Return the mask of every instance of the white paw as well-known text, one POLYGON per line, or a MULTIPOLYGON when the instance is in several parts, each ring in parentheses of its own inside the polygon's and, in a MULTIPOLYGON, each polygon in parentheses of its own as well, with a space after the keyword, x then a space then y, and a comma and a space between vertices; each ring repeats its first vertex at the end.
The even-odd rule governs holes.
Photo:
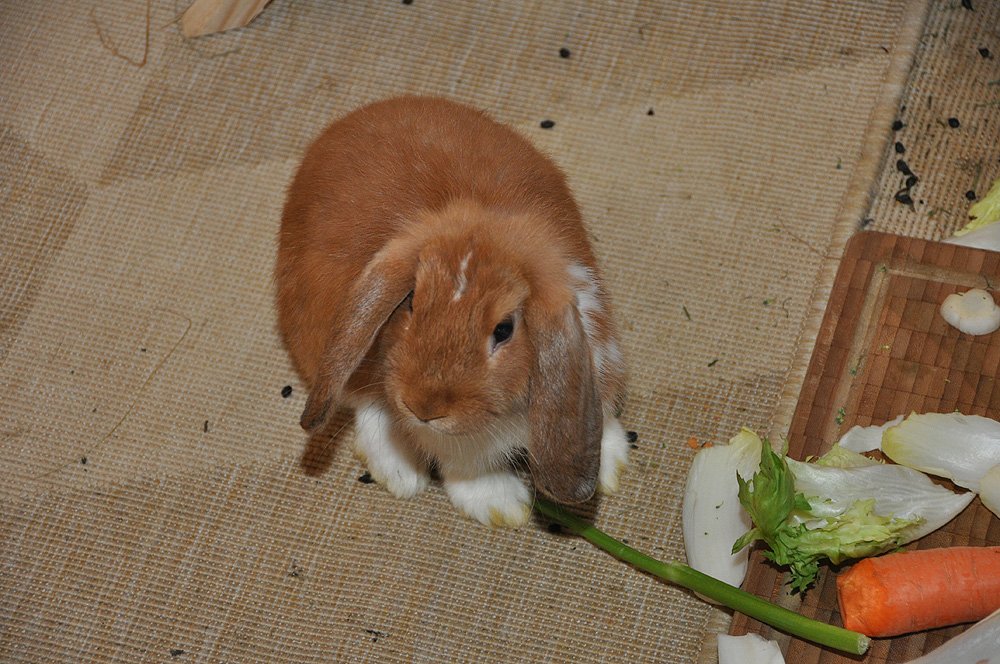
POLYGON ((605 416, 603 434, 601 444, 601 459, 598 486, 598 492, 605 495, 613 494, 618 490, 620 475, 628 467, 628 458, 629 444, 625 430, 617 418, 610 416, 605 416))
POLYGON ((354 443, 355 449, 373 479, 384 487, 394 496, 400 498, 412 498, 426 489, 429 483, 429 476, 422 466, 418 455, 401 435, 392 425, 392 419, 387 411, 378 404, 374 403, 357 409, 356 420, 357 435, 354 443))
POLYGON ((488 472, 472 479, 452 480, 444 479, 444 488, 454 506, 465 515, 489 527, 510 527, 514 528, 524 525, 530 516, 532 501, 532 494, 522 481, 514 472, 488 472))

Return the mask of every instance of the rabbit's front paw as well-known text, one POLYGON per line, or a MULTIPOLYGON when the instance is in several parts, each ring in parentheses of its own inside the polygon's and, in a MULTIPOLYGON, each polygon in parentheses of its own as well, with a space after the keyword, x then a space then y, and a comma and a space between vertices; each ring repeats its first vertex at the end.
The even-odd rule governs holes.
POLYGON ((514 528, 524 525, 530 516, 532 501, 531 493, 519 477, 512 472, 490 472, 471 479, 453 480, 444 479, 444 488, 454 506, 465 515, 489 527, 510 527, 514 528))
POLYGON ((354 446, 358 455, 375 481, 383 486, 396 498, 412 498, 426 489, 429 483, 429 476, 398 432, 391 425, 391 418, 380 405, 373 403, 356 411, 357 433, 354 446))
POLYGON ((620 474, 628 467, 628 458, 629 444, 626 432, 618 419, 613 417, 605 417, 603 435, 601 443, 601 457, 598 488, 598 492, 605 495, 613 494, 618 490, 620 474))

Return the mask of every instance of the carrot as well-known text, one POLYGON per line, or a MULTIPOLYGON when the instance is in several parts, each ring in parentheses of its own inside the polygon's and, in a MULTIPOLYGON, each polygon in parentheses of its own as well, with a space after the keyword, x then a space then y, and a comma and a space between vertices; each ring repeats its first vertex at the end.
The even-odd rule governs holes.
POLYGON ((691 436, 687 442, 688 446, 692 448, 693 449, 698 449, 699 445, 698 444, 697 438, 695 436, 691 436))
POLYGON ((893 553, 878 557, 863 559, 837 578, 837 593, 844 627, 874 637, 885 637, 980 620, 1000 608, 1000 546, 994 547, 953 547, 893 553))

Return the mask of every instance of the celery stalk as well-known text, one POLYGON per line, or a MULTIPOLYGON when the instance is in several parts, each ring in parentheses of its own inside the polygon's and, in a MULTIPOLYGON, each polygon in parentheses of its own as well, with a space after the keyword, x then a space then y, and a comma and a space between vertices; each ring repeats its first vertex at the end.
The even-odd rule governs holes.
POLYGON ((697 571, 677 561, 664 563, 649 557, 609 536, 589 523, 555 504, 537 497, 534 504, 538 511, 618 558, 648 573, 702 595, 780 630, 820 645, 855 654, 865 654, 871 640, 865 635, 808 618, 697 571))

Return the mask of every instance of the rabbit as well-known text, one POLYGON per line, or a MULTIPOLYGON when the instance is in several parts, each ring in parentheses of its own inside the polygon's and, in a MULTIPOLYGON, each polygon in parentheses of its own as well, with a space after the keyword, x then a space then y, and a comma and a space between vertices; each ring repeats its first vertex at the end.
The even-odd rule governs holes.
POLYGON ((412 498, 427 487, 434 467, 451 502, 464 515, 492 527, 524 525, 529 517, 534 496, 515 470, 526 460, 536 490, 556 501, 572 505, 617 490, 630 447, 618 416, 624 399, 626 370, 608 296, 577 207, 561 170, 519 134, 480 111, 442 98, 406 96, 371 103, 333 122, 308 149, 288 189, 279 232, 275 277, 279 329, 293 362, 310 391, 299 423, 309 433, 322 431, 338 408, 354 408, 356 432, 354 448, 373 479, 399 498, 412 498))

